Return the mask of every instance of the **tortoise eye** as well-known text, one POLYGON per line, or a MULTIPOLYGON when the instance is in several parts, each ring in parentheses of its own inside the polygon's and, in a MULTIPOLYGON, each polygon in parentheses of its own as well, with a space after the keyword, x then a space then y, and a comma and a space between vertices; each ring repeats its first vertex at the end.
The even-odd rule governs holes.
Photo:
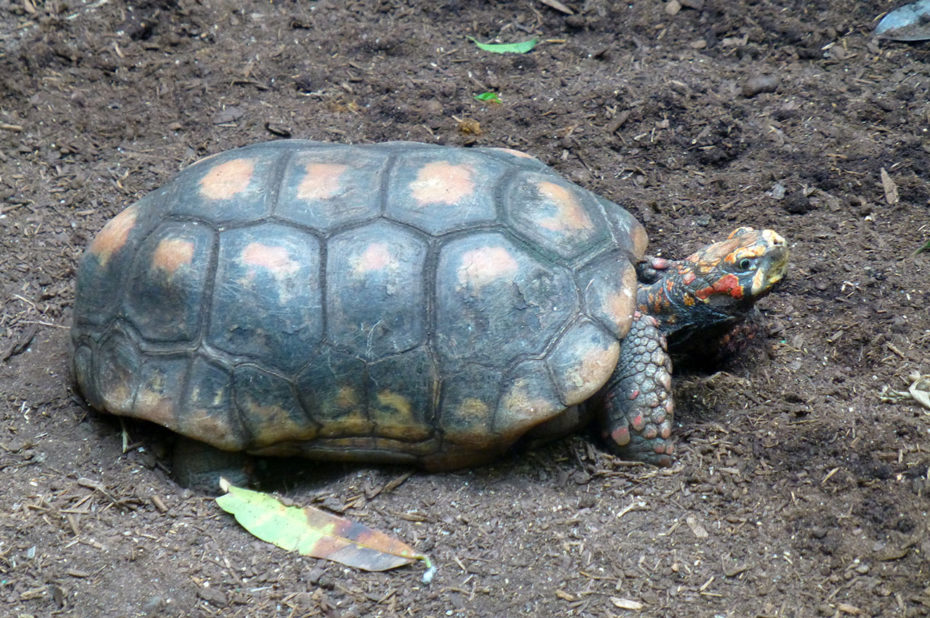
POLYGON ((753 265, 753 261, 748 258, 743 258, 739 263, 739 268, 745 271, 751 269, 753 265))

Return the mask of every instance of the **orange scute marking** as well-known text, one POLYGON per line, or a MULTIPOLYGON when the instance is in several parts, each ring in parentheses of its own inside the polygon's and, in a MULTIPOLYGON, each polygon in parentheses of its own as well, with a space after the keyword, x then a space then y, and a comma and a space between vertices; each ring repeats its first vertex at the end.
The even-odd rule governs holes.
POLYGON ((355 273, 360 275, 371 272, 381 271, 391 267, 396 267, 396 262, 389 249, 387 243, 373 243, 367 247, 363 253, 352 260, 352 265, 355 273))
POLYGON ((228 161, 212 168, 200 181, 200 194, 209 199, 229 199, 242 192, 248 187, 254 172, 254 160, 240 158, 228 161))
POLYGON ((472 286, 476 288, 480 288, 499 279, 513 277, 519 269, 519 265, 512 255, 504 247, 483 247, 466 252, 462 257, 461 263, 458 269, 458 280, 461 286, 472 286))
POLYGON ((183 266, 188 265, 192 262, 195 248, 194 243, 188 240, 180 238, 164 238, 159 241, 152 257, 152 267, 164 271, 169 274, 173 274, 183 266))
POLYGON ((322 163, 310 162, 305 165, 306 174, 299 184, 297 191, 298 199, 311 200, 330 199, 338 193, 341 185, 341 177, 348 168, 345 164, 322 163))
POLYGON ((108 222, 95 238, 89 248, 90 253, 97 257, 101 265, 105 265, 114 252, 118 251, 126 244, 130 232, 134 226, 139 212, 135 206, 130 206, 108 222))
POLYGON ((286 248, 277 246, 271 246, 256 242, 252 242, 243 249, 240 258, 243 264, 263 268, 269 271, 276 276, 283 276, 295 273, 299 268, 299 264, 291 258, 286 248))
POLYGON ((443 161, 427 163, 419 171, 416 179, 410 185, 411 195, 421 207, 433 203, 455 204, 464 198, 473 194, 475 190, 475 186, 473 178, 474 172, 472 167, 467 165, 456 165, 443 161))
POLYGON ((547 181, 543 181, 538 184, 538 189, 542 197, 548 200, 556 207, 558 212, 555 216, 539 219, 539 226, 554 231, 562 231, 588 229, 592 227, 591 221, 574 194, 563 186, 547 181))
POLYGON ((613 342, 606 348, 595 348, 589 351, 580 359, 578 364, 566 372, 569 382, 575 387, 570 391, 565 393, 567 405, 574 405, 586 400, 600 388, 616 367, 619 356, 620 348, 619 343, 613 342))

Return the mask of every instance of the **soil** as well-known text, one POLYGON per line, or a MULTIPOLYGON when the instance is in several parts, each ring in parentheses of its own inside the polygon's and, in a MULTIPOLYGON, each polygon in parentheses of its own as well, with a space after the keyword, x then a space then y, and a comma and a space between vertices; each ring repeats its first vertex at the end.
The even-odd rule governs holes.
POLYGON ((352 616, 371 615, 930 616, 930 410, 885 392, 906 390, 912 372, 930 374, 930 252, 914 253, 930 239, 930 46, 873 40, 876 13, 892 3, 776 0, 566 1, 571 16, 548 1, 388 1, 0 0, 0 475, 0 614, 12 616, 352 616), (69 336, 75 266, 82 250, 107 219, 196 159, 234 147, 284 136, 355 143, 394 140, 502 146, 528 151, 568 178, 629 208, 650 229, 652 253, 679 257, 741 225, 776 228, 792 246, 790 279, 760 305, 765 327, 751 348, 722 365, 686 369, 676 378, 678 459, 671 469, 624 465, 587 434, 515 452, 486 467, 436 475, 394 467, 286 462, 270 488, 296 504, 318 505, 393 534, 429 554, 440 570, 427 586, 420 565, 372 574, 288 553, 250 537, 207 496, 181 488, 171 479, 168 433, 141 422, 123 422, 86 408, 69 383, 69 336), (530 54, 502 55, 480 51, 467 37, 508 42, 540 37, 530 54), (500 104, 475 100, 482 92, 499 92, 500 104))

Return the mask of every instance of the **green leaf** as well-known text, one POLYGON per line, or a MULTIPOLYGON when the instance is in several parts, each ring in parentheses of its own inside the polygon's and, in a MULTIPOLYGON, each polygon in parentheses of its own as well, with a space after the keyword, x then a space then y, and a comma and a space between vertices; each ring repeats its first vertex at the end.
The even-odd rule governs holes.
POLYGON ((474 96, 475 99, 482 102, 487 102, 497 104, 501 104, 501 100, 498 93, 492 92, 484 92, 474 96))
POLYGON ((930 240, 928 240, 925 244, 917 249, 912 253, 912 257, 926 251, 930 251, 930 240))
POLYGON ((535 47, 538 41, 536 37, 522 42, 501 44, 489 43, 481 43, 473 37, 469 36, 467 38, 471 40, 480 50, 496 53, 517 53, 522 54, 527 53, 535 47))
POLYGON ((310 556, 334 561, 367 571, 382 571, 409 564, 416 560, 423 560, 428 569, 423 579, 431 578, 435 569, 427 556, 417 553, 408 545, 393 537, 349 520, 312 507, 299 508, 286 506, 270 495, 225 484, 228 493, 216 499, 218 505, 225 511, 234 515, 237 521, 254 536, 287 550, 310 556))

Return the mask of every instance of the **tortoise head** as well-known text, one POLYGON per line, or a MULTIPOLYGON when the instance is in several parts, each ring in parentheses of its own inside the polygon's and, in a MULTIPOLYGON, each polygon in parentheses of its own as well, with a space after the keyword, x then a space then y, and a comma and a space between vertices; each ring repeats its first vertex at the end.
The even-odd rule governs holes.
POLYGON ((671 349, 689 347, 709 331, 721 331, 743 318, 756 301, 768 294, 785 277, 789 252, 784 238, 772 230, 756 230, 745 226, 733 231, 726 240, 708 245, 683 260, 674 262, 657 261, 658 280, 648 285, 640 285, 637 299, 640 311, 650 314, 658 320, 660 327, 666 335, 671 349))

